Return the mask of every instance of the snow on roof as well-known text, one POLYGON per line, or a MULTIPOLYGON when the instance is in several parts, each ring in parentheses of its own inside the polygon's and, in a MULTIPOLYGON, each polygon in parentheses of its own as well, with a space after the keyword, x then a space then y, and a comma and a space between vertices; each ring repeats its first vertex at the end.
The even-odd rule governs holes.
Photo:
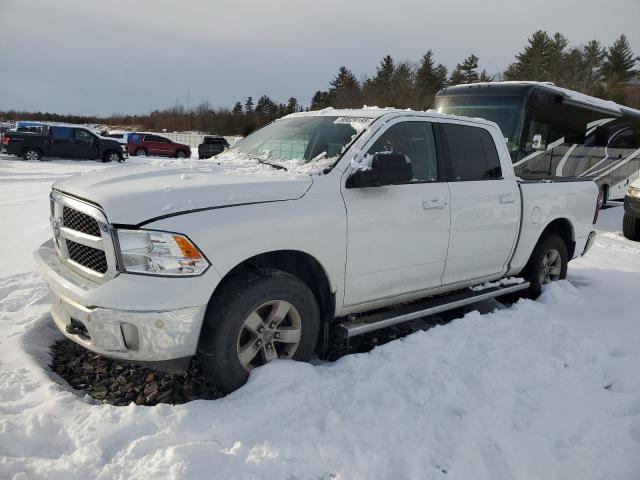
POLYGON ((520 85, 528 85, 537 86, 545 90, 557 93, 565 99, 577 104, 618 114, 619 115, 625 114, 629 115, 640 116, 640 111, 633 108, 618 104, 612 101, 598 98, 565 88, 557 86, 551 82, 525 81, 504 81, 500 82, 481 82, 470 84, 462 84, 454 86, 461 87, 467 85, 479 86, 520 85))
POLYGON ((399 116, 417 116, 431 118, 453 119, 465 122, 472 122, 487 125, 496 126, 495 122, 480 118, 476 118, 439 113, 432 109, 425 111, 418 111, 410 109, 402 109, 387 107, 383 108, 365 106, 360 109, 335 109, 331 107, 320 110, 293 113, 281 118, 293 118, 315 116, 328 116, 343 117, 357 119, 369 119, 374 120, 387 115, 391 118, 399 116))

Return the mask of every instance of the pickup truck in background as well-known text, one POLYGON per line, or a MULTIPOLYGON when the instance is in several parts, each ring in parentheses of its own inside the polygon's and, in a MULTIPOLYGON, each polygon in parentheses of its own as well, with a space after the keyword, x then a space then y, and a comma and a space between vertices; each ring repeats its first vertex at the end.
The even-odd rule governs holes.
POLYGON ((565 278, 569 261, 586 253, 595 240, 594 226, 599 208, 598 189, 592 180, 523 182, 516 178, 501 130, 492 122, 433 113, 384 109, 328 110, 291 114, 249 135, 210 163, 140 166, 133 170, 116 167, 56 182, 50 197, 53 238, 35 252, 37 263, 52 292, 52 319, 64 335, 88 349, 110 357, 170 370, 183 369, 196 354, 208 380, 227 393, 243 385, 252 369, 279 357, 307 361, 333 337, 346 338, 493 297, 518 294, 536 297, 546 283, 565 278))
POLYGON ((27 160, 42 160, 48 157, 55 157, 75 159, 85 159, 100 160, 104 162, 116 161, 121 162, 128 156, 126 145, 122 145, 115 140, 101 137, 87 128, 67 126, 42 125, 41 132, 15 132, 11 131, 4 134, 2 140, 6 153, 19 156, 27 160))

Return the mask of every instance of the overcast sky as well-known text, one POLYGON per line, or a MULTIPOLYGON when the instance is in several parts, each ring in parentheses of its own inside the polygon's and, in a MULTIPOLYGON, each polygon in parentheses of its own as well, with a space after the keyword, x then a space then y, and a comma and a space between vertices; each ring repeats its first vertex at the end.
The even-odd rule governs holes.
POLYGON ((582 44, 594 37, 609 46, 622 32, 627 35, 636 54, 640 54, 640 0, 484 0, 444 1, 412 0, 181 0, 106 0, 0 0, 0 110, 11 109, 87 114, 144 113, 180 102, 186 104, 189 87, 192 106, 205 99, 217 106, 232 106, 235 101, 267 94, 274 100, 285 102, 291 95, 307 106, 314 91, 325 88, 340 65, 347 65, 358 77, 373 73, 381 57, 389 52, 396 60, 416 61, 429 48, 435 52, 436 60, 452 68, 471 52, 480 57, 480 66, 492 73, 502 71, 534 30, 562 31, 573 44, 582 44))

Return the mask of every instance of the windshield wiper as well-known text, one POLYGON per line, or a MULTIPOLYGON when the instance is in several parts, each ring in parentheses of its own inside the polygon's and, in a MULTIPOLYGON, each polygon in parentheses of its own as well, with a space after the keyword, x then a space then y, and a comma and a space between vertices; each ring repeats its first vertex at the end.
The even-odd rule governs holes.
POLYGON ((267 165, 272 167, 276 169, 288 171, 289 170, 285 167, 284 166, 268 162, 256 157, 252 158, 257 161, 261 164, 267 165))

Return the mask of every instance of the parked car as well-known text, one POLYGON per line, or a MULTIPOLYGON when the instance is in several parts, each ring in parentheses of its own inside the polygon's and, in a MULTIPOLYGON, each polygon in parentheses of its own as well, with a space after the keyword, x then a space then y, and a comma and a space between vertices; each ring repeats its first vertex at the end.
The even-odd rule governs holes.
POLYGON ((535 297, 546 283, 565 278, 569 261, 586 253, 594 242, 599 194, 593 180, 521 181, 515 176, 504 138, 496 124, 484 120, 401 110, 368 109, 309 112, 287 116, 249 135, 228 152, 236 164, 243 158, 248 168, 230 169, 140 166, 135 169, 109 169, 56 182, 51 195, 53 238, 34 253, 51 291, 53 320, 64 335, 86 348, 109 357, 135 362, 152 362, 157 369, 182 370, 196 354, 209 382, 228 392, 242 386, 252 369, 278 357, 308 361, 317 345, 325 349, 331 336, 347 338, 477 301, 517 292, 535 297))
POLYGON ((115 161, 121 162, 128 157, 125 146, 114 140, 103 138, 86 128, 69 126, 43 125, 40 132, 8 132, 4 134, 2 142, 7 153, 20 156, 27 160, 42 160, 48 157, 91 159, 98 159, 104 162, 115 161))
POLYGON ((631 183, 624 199, 623 235, 627 238, 636 241, 640 241, 640 178, 638 178, 631 183))
POLYGON ((205 136, 202 143, 198 147, 199 159, 204 159, 212 157, 217 155, 223 152, 227 148, 229 148, 229 144, 225 138, 221 136, 205 136))
POLYGON ((174 142, 167 138, 156 134, 140 133, 133 133, 128 135, 127 142, 127 147, 129 154, 137 156, 144 156, 148 155, 155 156, 166 156, 180 158, 189 158, 191 154, 190 146, 174 142))

